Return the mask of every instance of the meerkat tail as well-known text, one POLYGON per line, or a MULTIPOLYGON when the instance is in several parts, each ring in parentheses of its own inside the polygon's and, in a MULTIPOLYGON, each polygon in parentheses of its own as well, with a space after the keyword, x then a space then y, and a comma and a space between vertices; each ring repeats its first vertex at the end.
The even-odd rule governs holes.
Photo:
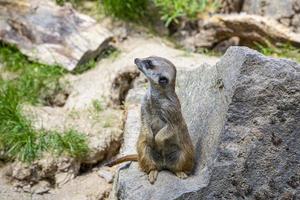
POLYGON ((118 158, 109 162, 106 164, 104 165, 110 167, 111 167, 118 164, 129 161, 138 161, 138 156, 137 154, 133 154, 131 155, 127 155, 120 158, 118 158))

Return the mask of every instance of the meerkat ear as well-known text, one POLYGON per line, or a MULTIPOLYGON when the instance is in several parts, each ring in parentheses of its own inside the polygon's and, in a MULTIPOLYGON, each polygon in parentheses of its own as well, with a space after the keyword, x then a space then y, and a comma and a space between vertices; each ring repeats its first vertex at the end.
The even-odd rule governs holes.
POLYGON ((160 76, 159 79, 159 84, 162 85, 167 85, 169 81, 167 78, 168 77, 162 76, 160 76))

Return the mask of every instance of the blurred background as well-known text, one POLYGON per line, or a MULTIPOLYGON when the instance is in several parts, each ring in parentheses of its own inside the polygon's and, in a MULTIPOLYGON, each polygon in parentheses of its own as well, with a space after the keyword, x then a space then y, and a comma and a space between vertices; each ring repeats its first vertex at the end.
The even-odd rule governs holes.
POLYGON ((134 58, 154 55, 168 58, 180 69, 192 69, 205 63, 213 67, 231 46, 246 46, 268 56, 287 59, 300 62, 300 0, 107 0, 0 0, 0 171, 4 178, 0 178, 0 199, 106 199, 111 191, 115 168, 102 168, 103 164, 118 155, 133 153, 135 141, 125 136, 127 132, 136 132, 139 128, 139 103, 147 86, 147 81, 139 73, 133 63, 134 58))

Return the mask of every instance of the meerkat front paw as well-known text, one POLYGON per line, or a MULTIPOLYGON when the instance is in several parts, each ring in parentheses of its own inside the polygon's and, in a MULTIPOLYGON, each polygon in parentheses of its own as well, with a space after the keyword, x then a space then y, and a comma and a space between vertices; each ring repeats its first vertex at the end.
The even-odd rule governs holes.
POLYGON ((153 170, 149 172, 151 173, 148 174, 148 179, 151 184, 155 184, 154 183, 156 180, 158 175, 158 171, 157 170, 153 170))
POLYGON ((176 176, 182 179, 186 179, 188 176, 185 172, 176 172, 176 176))

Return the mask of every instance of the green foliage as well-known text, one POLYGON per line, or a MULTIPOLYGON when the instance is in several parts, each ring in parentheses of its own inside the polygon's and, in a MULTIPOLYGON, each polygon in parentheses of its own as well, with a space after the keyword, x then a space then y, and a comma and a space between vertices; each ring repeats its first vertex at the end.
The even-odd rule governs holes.
POLYGON ((270 43, 269 42, 266 46, 258 43, 256 43, 256 47, 258 51, 259 51, 265 55, 276 57, 282 57, 289 58, 296 61, 300 62, 300 49, 295 47, 288 43, 284 44, 281 43, 276 46, 275 46, 270 43))
POLYGON ((103 109, 102 102, 99 100, 93 100, 92 103, 93 107, 95 111, 99 112, 103 111, 103 109))
POLYGON ((36 133, 32 130, 30 122, 23 117, 21 113, 19 103, 21 98, 16 89, 16 85, 12 84, 6 84, 2 82, 0 90, 0 147, 5 150, 7 155, 26 161, 24 160, 30 161, 37 156, 35 149, 36 148, 34 142, 36 139, 36 133))
POLYGON ((72 73, 77 74, 81 74, 88 70, 95 68, 97 63, 96 60, 90 59, 92 60, 90 60, 84 64, 76 67, 73 71, 72 73))
POLYGON ((19 52, 15 47, 8 46, 0 43, 0 63, 2 63, 6 71, 17 74, 17 77, 11 80, 3 80, 0 75, 0 150, 3 150, 7 156, 13 159, 18 159, 22 161, 30 162, 39 157, 41 153, 47 150, 54 152, 67 154, 76 157, 82 157, 88 150, 87 144, 83 135, 71 130, 63 134, 46 132, 44 131, 38 132, 32 128, 31 122, 22 114, 21 107, 22 103, 29 103, 34 104, 41 103, 40 96, 53 86, 50 85, 58 85, 58 80, 65 72, 63 69, 57 66, 49 66, 29 61, 26 57, 19 52))
POLYGON ((181 17, 186 17, 190 19, 192 19, 196 18, 198 14, 204 12, 209 8, 217 8, 217 1, 205 0, 184 0, 186 1, 178 0, 154 0, 155 5, 160 8, 161 13, 162 17, 162 20, 164 20, 166 24, 167 27, 172 21, 177 22, 178 18, 181 17))
POLYGON ((136 21, 140 21, 141 18, 145 17, 147 7, 148 3, 148 0, 125 0, 127 1, 121 0, 102 0, 103 7, 106 14, 111 15, 124 20, 136 21))
POLYGON ((78 158, 82 158, 87 154, 89 149, 88 148, 86 138, 84 135, 74 130, 69 130, 64 133, 63 134, 55 132, 45 134, 44 136, 45 146, 51 151, 58 155, 62 154, 66 154, 70 156, 78 158))
MULTIPOLYGON (((157 18, 157 7, 159 11, 159 15, 168 27, 171 22, 178 22, 179 17, 185 17, 189 19, 195 19, 199 14, 214 11, 218 8, 219 4, 219 0, 100 0, 100 4, 96 4, 103 8, 102 11, 107 15, 109 15, 125 20, 137 22, 147 22, 153 18, 157 18)), ((66 2, 70 2, 75 5, 77 5, 83 2, 83 0, 56 0, 57 4, 62 5, 66 2)))
POLYGON ((198 53, 205 54, 205 55, 218 57, 222 56, 222 53, 220 52, 215 51, 210 49, 204 48, 198 48, 196 52, 198 53))
POLYGON ((8 81, 15 85, 16 95, 20 95, 20 101, 25 102, 36 104, 37 103, 42 103, 39 98, 41 94, 52 88, 54 85, 58 86, 59 78, 66 72, 63 68, 56 66, 49 66, 29 61, 26 56, 20 53, 17 48, 0 43, 0 62, 5 66, 5 70, 15 73, 19 75, 15 80, 8 81))
POLYGON ((63 5, 67 2, 69 2, 73 4, 77 4, 83 1, 81 0, 55 0, 57 4, 62 6, 63 5))

